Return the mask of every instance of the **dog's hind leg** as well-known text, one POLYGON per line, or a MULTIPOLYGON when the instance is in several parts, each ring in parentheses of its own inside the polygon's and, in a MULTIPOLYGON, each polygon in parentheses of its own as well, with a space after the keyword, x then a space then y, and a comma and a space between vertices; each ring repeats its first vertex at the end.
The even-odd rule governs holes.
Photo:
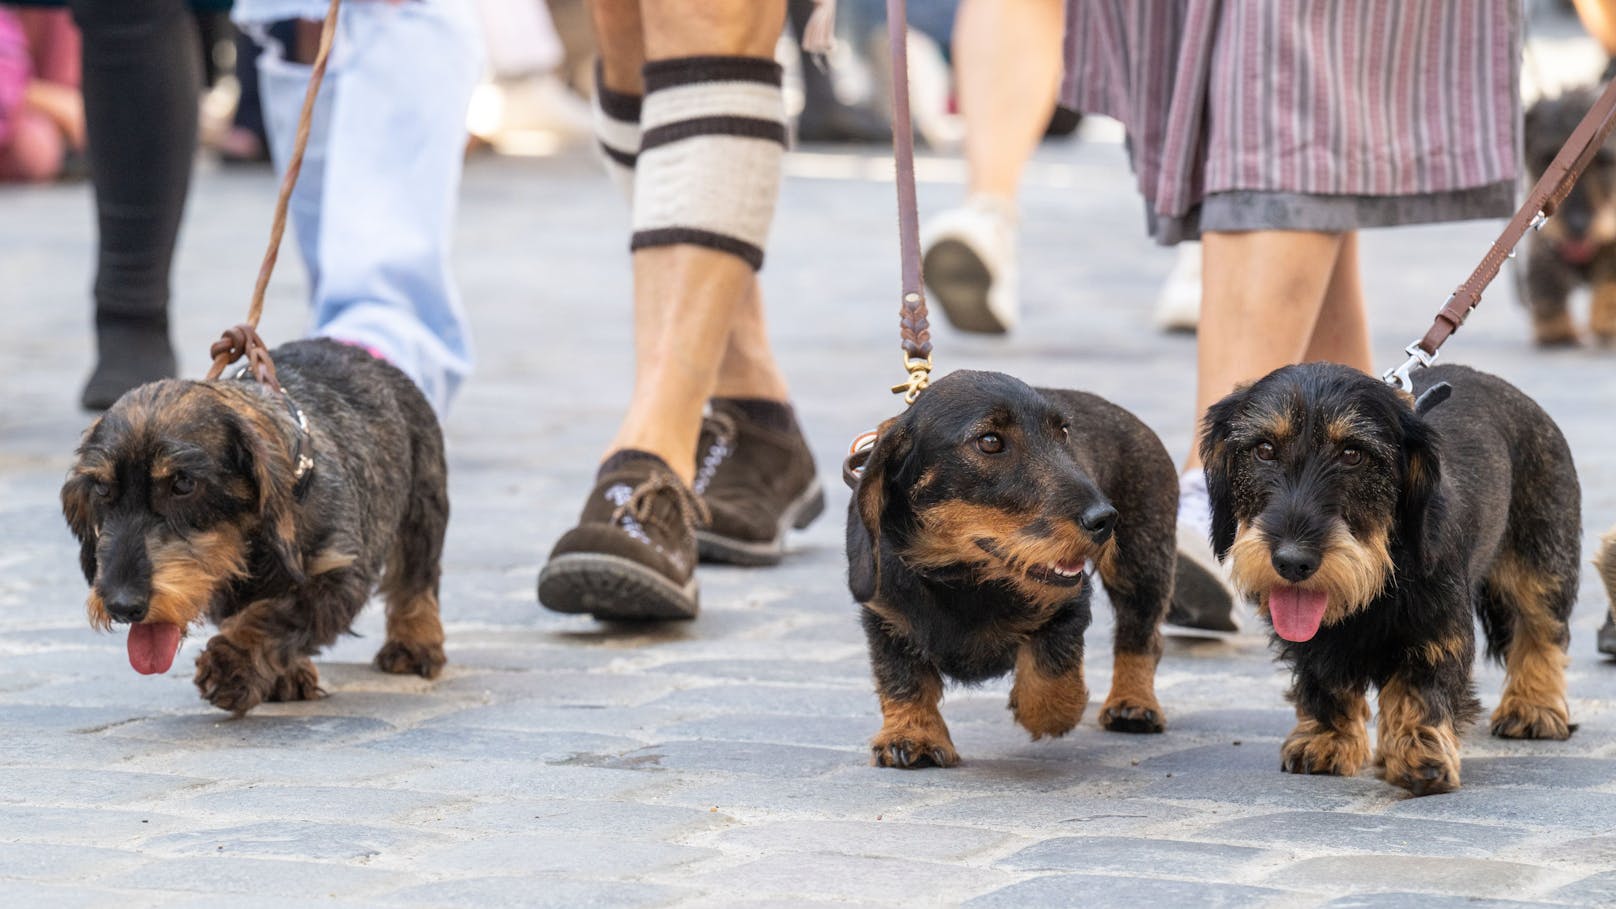
POLYGON ((1171 599, 1175 558, 1171 527, 1158 535, 1162 545, 1150 545, 1152 539, 1119 534, 1117 546, 1100 559, 1097 568, 1115 612, 1112 679, 1110 690, 1100 713, 1101 726, 1109 731, 1133 733, 1159 733, 1165 730, 1165 717, 1154 690, 1155 675, 1163 648, 1160 626, 1166 616, 1171 599))
POLYGON ((1283 744, 1281 751, 1281 769, 1289 773, 1352 776, 1359 772, 1371 753, 1367 724, 1370 709, 1362 687, 1334 690, 1299 675, 1290 694, 1295 705, 1298 722, 1283 744))
POLYGON ((1593 270, 1589 327, 1595 339, 1602 344, 1616 344, 1616 263, 1608 255, 1595 261, 1593 270))
POLYGON ((441 559, 449 509, 441 449, 417 439, 415 446, 416 474, 409 504, 390 555, 381 586, 386 602, 386 641, 373 662, 379 670, 396 674, 414 674, 426 678, 437 678, 446 662, 438 597, 441 559))
POLYGON ((1565 676, 1569 638, 1568 617, 1576 595, 1577 578, 1574 567, 1569 576, 1531 563, 1548 554, 1536 549, 1524 553, 1508 548, 1499 555, 1481 589, 1479 607, 1490 638, 1490 650, 1503 658, 1507 678, 1500 702, 1492 717, 1492 733, 1503 738, 1567 739, 1575 728, 1570 722, 1565 676))

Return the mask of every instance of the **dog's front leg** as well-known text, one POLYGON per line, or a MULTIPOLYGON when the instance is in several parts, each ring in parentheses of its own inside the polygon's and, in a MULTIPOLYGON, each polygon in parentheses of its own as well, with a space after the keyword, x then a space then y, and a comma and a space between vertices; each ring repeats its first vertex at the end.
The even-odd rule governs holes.
POLYGON ((1378 744, 1376 762, 1384 779, 1417 795, 1437 794, 1454 790, 1460 787, 1460 754, 1453 699, 1437 682, 1434 675, 1404 671, 1389 680, 1381 688, 1379 696, 1378 744))
POLYGON ((1045 736, 1059 737, 1078 726, 1089 698, 1083 671, 1083 633, 1090 621, 1087 608, 1070 605, 1063 608, 1052 621, 1021 646, 1017 655, 1014 683, 1010 694, 1009 707, 1018 723, 1036 740, 1045 736))
POLYGON ((1590 318, 1589 326, 1596 340, 1603 344, 1616 344, 1616 260, 1606 251, 1595 262, 1593 267, 1590 318))
POLYGON ((958 763, 959 758, 939 709, 942 693, 942 679, 935 666, 918 655, 907 641, 897 636, 881 615, 866 605, 862 613, 883 720, 882 728, 871 742, 872 762, 874 766, 913 769, 931 766, 950 767, 958 763))
POLYGON ((220 633, 214 636, 198 659, 194 680, 203 698, 218 708, 242 715, 263 701, 284 701, 312 699, 321 696, 316 670, 309 659, 288 646, 282 630, 294 602, 288 597, 255 601, 223 623, 220 633))
POLYGON ((1282 744, 1281 769, 1289 773, 1351 776, 1357 774, 1370 756, 1370 745, 1367 727, 1370 711, 1362 686, 1343 689, 1324 686, 1304 673, 1298 676, 1291 692, 1298 720, 1297 725, 1282 744))

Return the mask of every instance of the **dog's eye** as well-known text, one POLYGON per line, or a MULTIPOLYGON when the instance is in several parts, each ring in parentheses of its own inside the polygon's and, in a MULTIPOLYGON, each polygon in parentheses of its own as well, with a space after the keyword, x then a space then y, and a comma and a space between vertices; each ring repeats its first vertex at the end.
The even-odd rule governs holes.
POLYGON ((1355 467, 1362 463, 1364 456, 1361 450, 1354 448, 1344 448, 1340 455, 1340 462, 1347 467, 1355 467))
POLYGON ((1265 461, 1273 461, 1277 456, 1277 452, 1275 446, 1269 442, 1265 441, 1260 443, 1255 447, 1254 452, 1255 456, 1260 460, 1265 461))
POLYGON ((194 492, 196 485, 194 478, 183 472, 177 472, 171 477, 170 488, 172 494, 177 497, 184 497, 194 492))
POLYGON ((96 497, 101 498, 106 498, 110 496, 112 491, 110 484, 103 482, 96 482, 93 487, 93 491, 96 497))
POLYGON ((985 433, 977 438, 976 443, 980 451, 987 454, 995 454, 1004 451, 1004 443, 1002 438, 998 434, 992 433, 985 433))

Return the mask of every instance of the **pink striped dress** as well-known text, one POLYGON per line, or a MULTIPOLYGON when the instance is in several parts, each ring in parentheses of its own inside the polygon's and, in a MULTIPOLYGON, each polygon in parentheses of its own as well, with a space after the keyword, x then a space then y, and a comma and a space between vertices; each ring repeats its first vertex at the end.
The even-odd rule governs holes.
POLYGON ((1507 216, 1513 208, 1518 164, 1520 12, 1518 0, 1068 0, 1067 72, 1062 101, 1079 110, 1108 115, 1122 121, 1153 236, 1166 245, 1213 231, 1272 229, 1343 231, 1369 227, 1507 216))

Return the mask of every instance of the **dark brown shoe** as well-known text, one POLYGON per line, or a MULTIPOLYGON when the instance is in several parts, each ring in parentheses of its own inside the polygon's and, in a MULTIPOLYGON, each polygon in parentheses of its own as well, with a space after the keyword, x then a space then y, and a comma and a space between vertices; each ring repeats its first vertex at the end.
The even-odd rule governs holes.
POLYGON ((804 529, 825 511, 824 495, 806 441, 792 420, 789 430, 771 427, 749 418, 742 408, 722 399, 714 399, 698 443, 695 488, 710 513, 710 521, 697 528, 696 537, 702 560, 748 566, 776 564, 783 558, 785 538, 790 529, 804 529))
POLYGON ((694 573, 696 558, 695 526, 704 507, 660 458, 633 452, 619 452, 605 463, 580 517, 579 524, 559 539, 538 579, 538 599, 545 608, 564 613, 587 613, 603 620, 693 619, 698 611, 698 585, 694 573))

